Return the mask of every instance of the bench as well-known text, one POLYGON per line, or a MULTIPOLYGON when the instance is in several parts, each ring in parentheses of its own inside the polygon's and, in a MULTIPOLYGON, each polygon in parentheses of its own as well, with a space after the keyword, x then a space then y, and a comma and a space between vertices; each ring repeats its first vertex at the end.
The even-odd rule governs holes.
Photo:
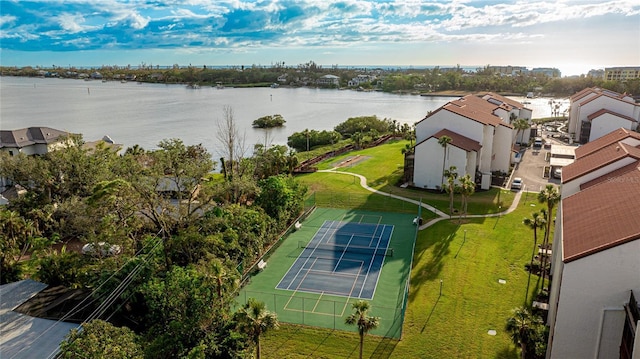
POLYGON ((260 269, 258 270, 263 270, 267 265, 267 263, 263 260, 262 259, 258 262, 257 267, 260 269))

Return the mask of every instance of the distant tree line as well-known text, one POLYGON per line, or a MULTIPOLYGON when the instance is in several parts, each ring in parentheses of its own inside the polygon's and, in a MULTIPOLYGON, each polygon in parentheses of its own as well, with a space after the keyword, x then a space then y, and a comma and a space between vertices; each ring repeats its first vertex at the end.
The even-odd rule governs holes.
POLYGON ((190 66, 182 67, 175 65, 170 68, 143 64, 136 66, 104 66, 97 68, 87 69, 68 67, 34 68, 0 67, 1 75, 75 77, 81 74, 88 75, 96 71, 100 72, 104 79, 114 79, 134 74, 137 81, 172 84, 177 83, 188 84, 236 86, 268 86, 274 83, 290 86, 318 86, 317 79, 328 74, 339 76, 339 87, 347 87, 350 80, 359 75, 364 74, 373 76, 374 80, 353 86, 387 92, 418 93, 428 93, 446 91, 473 92, 492 92, 523 95, 530 92, 553 96, 569 96, 587 87, 600 87, 623 93, 640 95, 640 79, 624 81, 607 81, 589 76, 553 78, 540 74, 519 74, 511 76, 505 76, 493 72, 488 65, 473 72, 466 71, 460 67, 445 69, 437 67, 429 69, 347 68, 335 66, 323 67, 312 61, 307 63, 289 66, 282 62, 267 66, 254 65, 248 66, 232 66, 221 68, 212 68, 205 66, 190 66))

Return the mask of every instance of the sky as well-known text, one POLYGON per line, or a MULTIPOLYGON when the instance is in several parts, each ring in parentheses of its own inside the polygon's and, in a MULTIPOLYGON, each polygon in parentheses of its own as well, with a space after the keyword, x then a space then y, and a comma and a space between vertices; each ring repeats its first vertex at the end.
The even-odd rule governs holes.
POLYGON ((360 0, 273 0, 255 1, 233 0, 148 0, 144 1, 98 0, 30 0, 8 1, 0 0, 0 65, 5 66, 80 67, 157 65, 204 66, 269 66, 278 63, 294 66, 312 61, 323 66, 390 66, 407 67, 452 66, 475 67, 507 65, 533 67, 554 67, 560 69, 563 76, 586 74, 589 70, 617 66, 640 66, 640 1, 636 0, 522 0, 382 1, 360 0))

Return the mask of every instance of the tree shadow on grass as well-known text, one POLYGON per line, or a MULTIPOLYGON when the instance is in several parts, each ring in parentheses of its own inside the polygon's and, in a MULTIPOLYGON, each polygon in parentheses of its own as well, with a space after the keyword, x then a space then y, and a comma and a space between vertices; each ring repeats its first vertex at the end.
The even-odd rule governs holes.
MULTIPOLYGON (((433 235, 429 236, 426 241, 423 239, 422 243, 418 243, 416 247, 416 253, 420 253, 415 262, 415 266, 412 270, 411 286, 415 288, 427 282, 432 281, 438 278, 444 266, 443 260, 450 252, 450 245, 455 237, 456 229, 456 225, 448 223, 448 229, 441 229, 438 232, 434 231, 433 235), (421 258, 429 251, 432 257, 426 261, 421 258)), ((410 291, 409 296, 410 301, 414 300, 417 291, 410 291)))
POLYGON ((388 175, 377 178, 374 180, 367 183, 371 187, 376 187, 383 184, 395 185, 395 182, 403 175, 403 171, 401 168, 397 168, 392 172, 388 175))
POLYGON ((369 358, 381 359, 385 359, 389 358, 395 349, 398 343, 398 339, 389 338, 385 337, 379 342, 374 351, 369 358))
POLYGON ((435 303, 434 304, 430 313, 422 328, 420 333, 423 333, 427 326, 430 320, 441 297, 441 295, 439 295, 435 303))
POLYGON ((515 347, 516 346, 511 345, 511 346, 503 348, 496 353, 495 359, 516 359, 520 357, 515 347))

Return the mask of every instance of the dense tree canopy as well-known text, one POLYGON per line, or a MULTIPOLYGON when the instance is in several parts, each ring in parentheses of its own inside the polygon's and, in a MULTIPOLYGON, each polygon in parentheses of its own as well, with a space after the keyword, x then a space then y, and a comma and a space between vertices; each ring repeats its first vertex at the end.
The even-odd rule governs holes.
POLYGON ((283 146, 259 147, 252 158, 228 157, 227 175, 213 173, 216 164, 202 145, 188 145, 177 139, 162 140, 155 151, 147 151, 136 145, 120 154, 104 145, 88 149, 80 137, 73 137, 68 145, 42 156, 9 156, 0 150, 0 165, 7 180, 26 188, 26 193, 5 208, 0 208, 0 263, 3 282, 22 279, 22 269, 28 269, 30 277, 48 284, 81 289, 92 295, 96 308, 90 319, 105 319, 116 316, 138 334, 94 320, 65 344, 65 357, 145 357, 236 358, 245 357, 251 340, 239 327, 230 311, 244 264, 255 262, 301 212, 306 189, 288 175, 297 162, 295 155, 283 146), (90 256, 79 253, 78 244, 91 244, 96 248, 119 247, 118 252, 98 251, 90 256), (125 348, 107 345, 120 339, 125 348), (62 242, 63 247, 51 247, 54 242, 62 242))
POLYGON ((286 121, 284 120, 283 116, 279 114, 271 115, 261 117, 253 121, 252 126, 259 128, 268 128, 279 127, 283 126, 286 121))
POLYGON ((341 134, 335 131, 325 131, 310 130, 306 130, 301 132, 296 132, 288 137, 287 145, 292 148, 300 152, 310 150, 317 146, 320 146, 337 143, 342 138, 341 134))
POLYGON ((115 327, 111 323, 100 320, 94 320, 82 325, 82 330, 74 329, 61 344, 60 348, 59 357, 66 359, 84 358, 107 359, 140 359, 144 358, 143 352, 139 342, 138 336, 132 331, 125 327, 115 327))
POLYGON ((379 134, 383 134, 390 131, 392 122, 387 119, 380 119, 375 116, 364 116, 351 118, 337 126, 333 129, 344 137, 350 137, 356 133, 369 133, 373 131, 377 132, 379 134))

